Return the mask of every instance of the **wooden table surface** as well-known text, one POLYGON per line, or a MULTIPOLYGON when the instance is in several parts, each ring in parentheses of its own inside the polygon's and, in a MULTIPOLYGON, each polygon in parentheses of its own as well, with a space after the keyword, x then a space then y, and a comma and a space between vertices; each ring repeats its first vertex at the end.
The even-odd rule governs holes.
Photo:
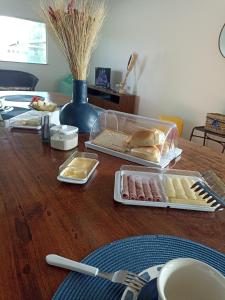
MULTIPOLYGON (((129 162, 98 152, 100 163, 95 173, 88 183, 82 186, 61 183, 56 180, 58 168, 73 151, 65 152, 52 149, 47 145, 42 144, 40 135, 0 128, 0 234, 1 238, 0 249, 0 263, 1 267, 0 284, 0 299, 4 300, 21 299, 50 299, 59 285, 69 272, 48 266, 45 262, 45 256, 50 253, 56 253, 76 260, 80 260, 97 248, 115 240, 137 235, 154 234, 164 234, 178 236, 202 243, 225 253, 225 211, 215 213, 195 212, 171 209, 124 206, 113 201, 114 173, 123 164, 129 164, 129 162)), ((212 168, 225 181, 225 156, 215 152, 205 147, 199 147, 195 144, 181 139, 180 146, 184 150, 181 160, 176 164, 176 168, 202 171, 212 168)), ((79 136, 79 150, 84 150, 84 141, 88 136, 79 136)))

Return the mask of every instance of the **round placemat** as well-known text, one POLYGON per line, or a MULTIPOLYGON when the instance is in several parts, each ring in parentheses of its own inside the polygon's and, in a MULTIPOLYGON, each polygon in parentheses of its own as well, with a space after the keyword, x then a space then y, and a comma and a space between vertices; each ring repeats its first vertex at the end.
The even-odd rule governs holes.
POLYGON ((10 95, 2 97, 5 98, 6 101, 21 102, 31 102, 31 101, 34 96, 36 96, 40 97, 41 100, 44 100, 44 98, 40 96, 36 95, 10 95))
MULTIPOLYGON (((218 270, 225 276, 225 255, 219 252, 200 244, 187 240, 175 237, 158 235, 148 235, 144 236, 133 237, 116 241, 94 251, 81 262, 97 267, 102 271, 109 272, 113 272, 117 270, 124 269, 137 273, 152 266, 166 263, 169 260, 180 257, 188 257, 200 260, 210 265, 218 270)), ((100 278, 96 278, 80 274, 75 272, 71 272, 59 287, 53 298, 55 300, 119 300, 123 293, 125 287, 100 278)))

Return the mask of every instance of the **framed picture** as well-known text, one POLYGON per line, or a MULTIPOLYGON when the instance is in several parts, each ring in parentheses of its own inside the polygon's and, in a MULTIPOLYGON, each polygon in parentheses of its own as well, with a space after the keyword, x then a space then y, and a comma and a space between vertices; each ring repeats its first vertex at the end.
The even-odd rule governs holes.
POLYGON ((109 88, 110 88, 110 82, 111 68, 107 68, 97 67, 95 69, 95 85, 100 87, 109 88))

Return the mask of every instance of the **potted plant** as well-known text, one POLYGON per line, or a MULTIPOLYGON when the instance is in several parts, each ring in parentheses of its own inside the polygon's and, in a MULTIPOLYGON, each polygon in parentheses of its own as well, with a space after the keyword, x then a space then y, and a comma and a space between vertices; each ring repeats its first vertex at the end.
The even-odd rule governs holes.
POLYGON ((56 38, 63 51, 68 61, 71 72, 73 76, 73 94, 72 101, 64 106, 60 113, 60 120, 61 124, 72 125, 78 127, 80 132, 90 132, 94 122, 97 118, 97 112, 87 101, 87 76, 89 64, 92 52, 96 44, 98 34, 102 26, 106 13, 105 0, 70 0, 68 3, 68 0, 41 0, 41 8, 44 19, 48 25, 49 29, 56 38))

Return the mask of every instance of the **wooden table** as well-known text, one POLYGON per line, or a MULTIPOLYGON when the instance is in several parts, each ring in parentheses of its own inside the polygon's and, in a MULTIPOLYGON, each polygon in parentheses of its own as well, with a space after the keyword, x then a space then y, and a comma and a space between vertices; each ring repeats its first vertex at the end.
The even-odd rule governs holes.
MULTIPOLYGON (((225 211, 214 213, 196 212, 168 209, 124 206, 113 201, 114 173, 123 164, 129 164, 129 162, 98 152, 100 163, 93 176, 87 184, 82 186, 59 183, 56 179, 59 167, 73 151, 65 152, 52 149, 47 145, 42 144, 40 135, 21 131, 12 131, 0 127, 0 238, 0 263, 1 267, 0 284, 0 300, 20 300, 50 299, 58 286, 67 275, 67 271, 48 266, 45 262, 45 256, 50 253, 56 253, 79 261, 92 251, 112 241, 132 236, 150 234, 164 234, 178 236, 202 243, 225 253, 225 211)), ((176 164, 176 168, 203 171, 211 168, 225 181, 225 156, 211 150, 181 139, 180 146, 184 150, 181 160, 176 164)), ((79 143, 80 150, 84 150, 84 141, 88 136, 80 136, 79 143)))

